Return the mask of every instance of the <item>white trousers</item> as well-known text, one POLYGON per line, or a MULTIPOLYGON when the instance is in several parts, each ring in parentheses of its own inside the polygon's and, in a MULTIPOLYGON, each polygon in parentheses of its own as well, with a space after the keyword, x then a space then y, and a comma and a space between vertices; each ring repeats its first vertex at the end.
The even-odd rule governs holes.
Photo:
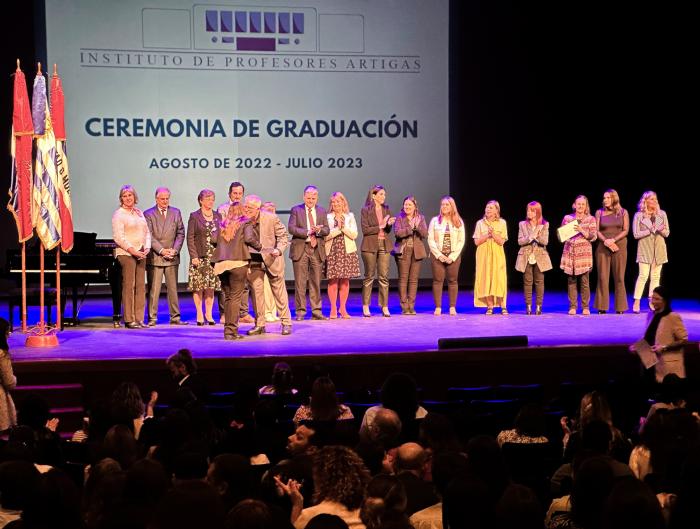
POLYGON ((649 297, 651 297, 653 291, 660 283, 661 269, 662 271, 663 264, 638 263, 639 267, 639 272, 634 291, 634 299, 641 299, 642 297, 647 280, 650 278, 649 293, 649 297))

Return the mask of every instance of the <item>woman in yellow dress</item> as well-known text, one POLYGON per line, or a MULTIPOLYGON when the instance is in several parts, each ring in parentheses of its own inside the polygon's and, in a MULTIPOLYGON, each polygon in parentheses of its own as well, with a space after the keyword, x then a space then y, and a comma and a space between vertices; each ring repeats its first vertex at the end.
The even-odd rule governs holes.
POLYGON ((484 217, 477 222, 474 233, 473 238, 477 247, 476 254, 476 274, 474 290, 474 306, 479 307, 487 307, 486 315, 493 314, 494 305, 500 306, 502 315, 509 314, 506 307, 507 289, 507 278, 505 256, 503 245, 508 239, 506 222, 500 216, 500 204, 493 199, 486 204, 484 217))

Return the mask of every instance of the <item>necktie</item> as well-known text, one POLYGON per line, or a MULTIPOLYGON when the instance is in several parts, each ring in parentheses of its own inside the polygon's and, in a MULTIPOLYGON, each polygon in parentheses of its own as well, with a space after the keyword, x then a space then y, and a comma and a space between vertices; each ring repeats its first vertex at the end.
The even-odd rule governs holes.
MULTIPOLYGON (((312 230, 315 225, 313 218, 311 208, 307 208, 307 212, 309 225, 312 230)), ((313 249, 317 246, 317 240, 315 232, 310 234, 310 244, 313 249)))
POLYGON ((163 218, 167 217, 166 216, 166 211, 165 209, 161 209, 160 211, 163 218))

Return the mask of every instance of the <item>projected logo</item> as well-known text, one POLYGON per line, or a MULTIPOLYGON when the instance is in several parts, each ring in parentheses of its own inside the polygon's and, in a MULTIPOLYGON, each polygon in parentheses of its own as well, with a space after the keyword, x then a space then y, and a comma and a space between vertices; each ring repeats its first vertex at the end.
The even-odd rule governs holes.
POLYGON ((258 52, 317 52, 317 14, 314 8, 266 7, 195 5, 194 10, 194 47, 199 49, 258 52))

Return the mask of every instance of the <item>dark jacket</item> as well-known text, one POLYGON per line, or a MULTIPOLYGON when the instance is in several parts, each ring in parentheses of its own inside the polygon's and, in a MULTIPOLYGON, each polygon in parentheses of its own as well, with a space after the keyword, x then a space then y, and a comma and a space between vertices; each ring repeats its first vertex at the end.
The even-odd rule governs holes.
MULTIPOLYGON (((303 203, 295 206, 291 209, 288 226, 288 230, 292 237, 290 249, 290 259, 297 262, 302 256, 305 250, 306 240, 308 236, 307 225, 307 216, 306 207, 303 203)), ((322 260, 326 259, 324 239, 330 232, 328 223, 326 210, 316 204, 315 209, 316 223, 323 227, 317 235, 318 249, 322 260)))
POLYGON ((418 214, 419 220, 417 227, 413 229, 410 224, 408 217, 401 215, 397 216, 396 221, 393 226, 396 239, 394 247, 394 253, 400 260, 403 256, 404 248, 409 238, 413 238, 413 258, 416 260, 421 260, 427 257, 427 253, 424 242, 428 234, 428 229, 426 223, 425 218, 422 214, 418 214))
POLYGON ((231 241, 226 241, 223 236, 219 237, 217 245, 212 260, 213 262, 228 261, 232 260, 237 261, 249 261, 251 257, 248 246, 245 243, 244 237, 245 225, 245 224, 239 226, 231 241))
MULTIPOLYGON (((206 220, 200 210, 191 213, 188 221, 187 232, 187 243, 190 259, 201 258, 205 257, 207 252, 206 227, 206 220)), ((216 247, 222 219, 218 212, 213 211, 213 220, 215 225, 215 229, 212 233, 211 244, 216 247)))
MULTIPOLYGON (((363 239, 361 245, 361 251, 366 252, 371 252, 375 253, 379 250, 378 235, 380 230, 379 223, 376 216, 374 203, 361 209, 361 230, 363 235, 363 239)), ((383 230, 387 241, 391 244, 391 235, 392 226, 386 225, 383 230)), ((391 210, 387 204, 382 205, 383 213, 383 218, 387 215, 392 216, 391 210)))

